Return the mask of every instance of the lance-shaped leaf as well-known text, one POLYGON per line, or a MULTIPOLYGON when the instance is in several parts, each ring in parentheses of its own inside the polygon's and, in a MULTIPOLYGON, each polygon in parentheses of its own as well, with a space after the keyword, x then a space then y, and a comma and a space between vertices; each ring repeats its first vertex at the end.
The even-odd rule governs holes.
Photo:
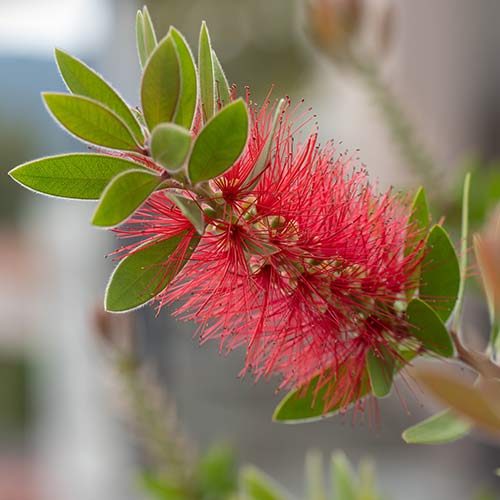
POLYGON ((67 198, 95 200, 99 199, 106 186, 110 183, 112 179, 123 172, 132 168, 141 168, 137 163, 112 156, 93 154, 68 154, 39 159, 19 166, 10 171, 9 175, 22 185, 37 192, 53 196, 67 198))
POLYGON ((402 437, 405 442, 411 444, 438 444, 456 441, 469 433, 471 429, 471 425, 464 420, 456 416, 447 409, 405 430, 402 437))
POLYGON ((187 261, 196 247, 200 238, 194 237, 187 241, 185 233, 158 242, 148 243, 125 258, 119 263, 112 274, 106 291, 105 302, 106 311, 115 312, 125 312, 136 308, 148 302, 164 289, 180 271, 187 261))
POLYGON ((165 168, 167 171, 172 173, 178 171, 184 163, 191 148, 192 136, 188 130, 173 123, 163 123, 156 126, 152 133, 150 146, 151 154, 154 160, 165 168))
POLYGON ((102 227, 112 227, 118 225, 130 216, 149 196, 159 185, 163 180, 161 176, 144 170, 129 170, 117 176, 106 188, 97 207, 92 220, 92 224, 102 227))
POLYGON ((273 145, 277 128, 279 123, 280 116, 282 115, 286 100, 282 99, 277 104, 274 115, 269 134, 265 142, 251 172, 248 177, 251 187, 253 187, 258 183, 259 177, 266 167, 269 161, 271 152, 273 145))
POLYGON ((394 357, 385 347, 380 347, 378 352, 374 352, 373 350, 369 350, 367 354, 367 369, 372 389, 374 395, 380 398, 387 396, 390 392, 392 387, 392 382, 396 367, 394 357))
POLYGON ((198 63, 200 86, 200 95, 204 121, 208 121, 213 116, 215 109, 215 84, 214 65, 212 55, 212 51, 209 33, 205 22, 203 22, 201 28, 199 38, 199 44, 198 63))
POLYGON ((149 57, 156 47, 157 45, 157 40, 153 24, 148 10, 146 6, 144 6, 143 11, 138 10, 136 18, 136 40, 138 53, 141 67, 145 66, 149 57))
POLYGON ((460 284, 460 269, 458 259, 452 243, 446 231, 440 225, 435 225, 431 230, 427 238, 424 253, 424 257, 421 265, 421 269, 419 293, 420 297, 433 307, 436 312, 443 322, 447 320, 454 308, 456 302, 460 284))
POLYGON ((248 132, 248 115, 245 103, 239 99, 225 107, 210 120, 201 131, 197 137, 189 160, 188 171, 189 177, 192 183, 204 181, 214 178, 222 174, 231 167, 241 154, 246 144, 248 132))
MULTIPOLYGON (((420 187, 416 193, 410 208, 410 216, 408 222, 409 233, 406 241, 404 253, 405 257, 412 254, 421 241, 429 227, 430 221, 430 215, 426 196, 424 188, 420 187)), ((417 267, 413 273, 412 280, 418 281, 420 273, 420 266, 417 267)), ((409 298, 414 295, 414 290, 412 288, 408 293, 409 298)), ((415 257, 415 259, 419 259, 422 255, 423 249, 415 257)))
POLYGON ((144 71, 141 86, 141 99, 143 112, 146 124, 151 132, 158 123, 173 121, 179 97, 180 87, 180 72, 176 49, 172 38, 169 34, 160 42, 149 58, 144 71))
MULTIPOLYGON (((284 423, 293 423, 312 422, 324 418, 334 416, 340 409, 345 407, 345 401, 340 401, 332 407, 327 409, 325 406, 325 398, 326 394, 333 391, 335 387, 335 378, 317 390, 316 389, 318 382, 324 383, 321 375, 317 375, 303 387, 290 391, 278 405, 273 415, 273 420, 284 423)), ((356 387, 350 392, 352 397, 350 403, 354 403, 371 392, 371 387, 368 375, 366 371, 361 377, 356 387)))
POLYGON ((218 97, 222 107, 230 103, 230 91, 229 84, 216 53, 212 49, 212 56, 214 67, 214 75, 216 90, 216 97, 218 97))
POLYGON ((327 497, 325 489, 323 460, 321 452, 317 450, 312 450, 307 452, 305 465, 306 479, 306 498, 309 500, 325 500, 327 497))
POLYGON ((165 194, 181 211, 184 216, 192 223, 197 232, 201 235, 203 235, 205 228, 204 214, 202 210, 197 203, 192 200, 186 198, 181 196, 176 195, 167 191, 165 194))
POLYGON ((352 467, 344 453, 340 452, 332 454, 331 467, 333 488, 335 493, 335 498, 345 500, 356 500, 359 498, 357 492, 357 486, 352 467))
POLYGON ((72 93, 86 97, 97 101, 113 111, 116 115, 122 119, 132 132, 135 137, 140 143, 144 143, 144 137, 141 129, 134 115, 129 107, 115 90, 99 75, 93 70, 76 58, 56 48, 55 55, 62 76, 68 88, 72 93))
POLYGON ((407 320, 410 325, 410 332, 429 350, 445 357, 449 357, 453 356, 454 350, 451 338, 444 324, 436 312, 425 302, 417 298, 410 301, 407 308, 407 320))
POLYGON ((70 132, 80 139, 91 143, 109 148, 135 151, 139 149, 129 128, 114 112, 92 99, 80 96, 55 93, 44 93, 43 97, 48 108, 57 121, 70 132))
POLYGON ((175 43, 180 67, 180 95, 175 117, 175 122, 180 125, 188 129, 191 128, 196 109, 198 94, 198 89, 196 68, 193 56, 189 46, 181 33, 174 28, 171 28, 170 33, 175 43))
POLYGON ((415 375, 417 380, 429 390, 431 394, 458 414, 479 427, 500 437, 500 407, 497 401, 500 381, 492 379, 481 381, 478 385, 473 385, 464 381, 454 373, 449 370, 426 368, 418 371, 415 375), (493 385, 495 390, 490 390, 493 385))
POLYGON ((272 478, 255 467, 251 466, 244 466, 240 472, 240 489, 245 500, 286 500, 288 496, 280 485, 273 480, 272 478))

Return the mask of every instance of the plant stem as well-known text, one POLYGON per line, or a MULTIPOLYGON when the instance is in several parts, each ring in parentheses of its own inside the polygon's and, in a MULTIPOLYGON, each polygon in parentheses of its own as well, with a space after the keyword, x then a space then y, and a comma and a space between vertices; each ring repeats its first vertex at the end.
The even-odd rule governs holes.
POLYGON ((352 67, 370 92, 374 101, 378 107, 394 140, 399 147, 403 159, 407 161, 412 173, 421 180, 428 183, 437 177, 438 169, 430 154, 416 138, 416 134, 401 105, 382 80, 377 66, 369 61, 352 57, 351 62, 352 67))

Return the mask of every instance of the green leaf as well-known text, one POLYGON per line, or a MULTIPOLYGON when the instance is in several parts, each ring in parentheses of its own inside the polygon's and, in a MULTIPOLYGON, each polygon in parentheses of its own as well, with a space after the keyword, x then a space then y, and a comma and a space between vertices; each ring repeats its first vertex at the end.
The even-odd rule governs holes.
POLYGON ((147 55, 146 51, 144 35, 144 20, 143 15, 141 10, 138 10, 136 17, 136 41, 138 54, 141 67, 144 67, 146 63, 148 55, 147 55))
POLYGON ((94 200, 98 199, 111 180, 119 174, 132 168, 141 168, 134 162, 111 156, 95 154, 68 154, 43 158, 20 165, 9 172, 11 177, 25 187, 44 194, 58 197, 94 200))
POLYGON ((240 476, 240 484, 244 499, 249 500, 284 500, 289 497, 284 492, 281 486, 275 482, 272 478, 255 467, 251 466, 246 466, 241 469, 240 476))
POLYGON ((44 93, 43 97, 48 108, 59 123, 78 138, 91 143, 109 148, 135 151, 139 149, 129 128, 114 112, 94 100, 80 96, 55 93, 44 93))
POLYGON ((380 347, 379 352, 375 353, 373 350, 369 350, 367 356, 367 369, 373 393, 376 397, 381 398, 388 395, 391 392, 393 376, 395 371, 395 363, 394 358, 387 349, 380 347))
POLYGON ((118 225, 130 216, 149 196, 159 185, 163 181, 162 177, 153 173, 143 170, 128 170, 115 177, 105 190, 97 207, 92 220, 92 224, 102 227, 112 227, 118 225))
POLYGON ((144 143, 144 136, 138 123, 129 107, 115 90, 99 75, 93 70, 79 60, 60 50, 56 49, 55 53, 58 66, 62 76, 68 88, 72 93, 92 99, 104 105, 120 117, 129 128, 139 143, 144 143))
POLYGON ((196 247, 199 238, 195 237, 190 240, 187 250, 175 252, 186 235, 180 235, 162 241, 146 244, 122 260, 115 269, 111 276, 106 292, 105 301, 106 310, 112 312, 125 312, 136 308, 148 302, 165 288, 180 271, 185 264, 196 247))
POLYGON ((170 33, 175 43, 180 67, 180 95, 175 117, 175 122, 180 125, 188 129, 191 128, 196 109, 198 91, 197 76, 195 62, 190 48, 182 34, 174 28, 171 28, 170 33))
MULTIPOLYGON (((321 375, 317 375, 303 387, 290 391, 278 405, 273 415, 273 420, 282 423, 296 423, 311 422, 335 415, 342 406, 342 401, 326 412, 324 399, 327 392, 332 390, 332 388, 335 384, 335 379, 323 386, 316 392, 316 387, 320 379, 321 375)), ((356 396, 356 401, 369 394, 371 388, 367 372, 365 372, 357 386, 353 391, 356 396)))
POLYGON ((181 486, 171 481, 168 481, 165 477, 161 477, 145 472, 139 475, 139 488, 149 497, 157 498, 159 500, 186 500, 186 493, 181 486))
POLYGON ((471 428, 470 424, 459 418, 449 411, 445 410, 405 430, 402 437, 405 442, 411 444, 438 444, 456 441, 469 433, 471 428))
POLYGON ((453 344, 449 334, 444 324, 436 312, 425 302, 415 297, 408 305, 407 310, 407 319, 410 326, 410 331, 426 348, 435 353, 445 357, 449 357, 453 356, 454 352, 453 344))
POLYGON ((332 456, 331 464, 332 480, 334 487, 335 498, 341 500, 357 500, 357 494, 354 473, 351 466, 344 453, 340 452, 336 452, 332 456))
POLYGON ((262 148, 260 153, 248 178, 250 181, 250 186, 253 187, 257 184, 259 179, 258 177, 265 169, 269 161, 270 156, 275 137, 276 130, 279 122, 279 119, 283 112, 285 105, 285 100, 281 99, 277 104, 269 134, 263 147, 262 148))
POLYGON ((180 74, 177 53, 172 37, 168 34, 158 45, 149 58, 144 71, 141 86, 141 100, 145 122, 151 132, 158 123, 173 121, 179 97, 180 87, 180 74))
POLYGON ((156 126, 152 133, 150 145, 151 154, 154 160, 165 168, 169 173, 174 173, 180 169, 185 161, 191 148, 192 136, 188 130, 173 123, 163 123, 156 126))
POLYGON ((191 222, 196 230, 200 235, 204 235, 205 229, 204 214, 202 210, 197 203, 192 200, 186 198, 181 196, 178 196, 167 191, 166 190, 165 194, 181 211, 184 216, 191 222))
POLYGON ((214 68, 214 76, 216 88, 216 95, 220 101, 222 107, 230 103, 230 88, 226 77, 216 53, 212 49, 212 56, 214 68))
POLYGON ((154 28, 151 17, 148 10, 147 6, 143 6, 143 27, 144 45, 146 56, 146 60, 154 51, 158 44, 154 28))
POLYGON ((456 302, 460 284, 460 269, 457 256, 451 240, 445 230, 440 225, 435 225, 431 230, 427 238, 421 270, 419 293, 420 298, 426 301, 436 312, 443 322, 448 319, 454 307, 456 302))
POLYGON ((218 500, 227 498, 237 490, 237 470, 235 456, 233 450, 227 446, 218 444, 213 446, 201 457, 197 470, 196 476, 200 485, 203 500, 218 500))
POLYGON ((207 27, 205 22, 203 22, 201 28, 199 39, 199 52, 198 56, 199 60, 198 64, 200 84, 200 95, 204 121, 208 121, 213 116, 215 109, 215 81, 214 68, 210 38, 207 27))
POLYGON ((467 276, 467 264, 468 242, 469 212, 469 204, 470 182, 471 177, 469 172, 465 177, 463 189, 462 212, 461 237, 460 250, 460 280, 455 313, 453 321, 453 328, 456 332, 459 330, 462 313, 466 280, 467 276))
POLYGON ((245 146, 248 133, 248 115, 245 103, 240 98, 224 108, 209 121, 197 136, 189 162, 188 172, 192 184, 214 178, 222 174, 231 167, 241 154, 245 146))

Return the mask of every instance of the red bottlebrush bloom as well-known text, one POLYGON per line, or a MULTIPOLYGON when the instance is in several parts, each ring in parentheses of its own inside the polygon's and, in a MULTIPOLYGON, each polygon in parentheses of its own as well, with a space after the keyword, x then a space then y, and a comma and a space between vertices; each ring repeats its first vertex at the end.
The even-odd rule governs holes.
MULTIPOLYGON (((210 183, 219 210, 206 215, 207 229, 187 264, 170 285, 155 298, 159 307, 176 303, 178 317, 200 323, 200 340, 217 339, 224 351, 246 346, 246 369, 258 377, 279 374, 287 387, 301 387, 317 374, 321 375, 317 389, 336 378, 335 391, 326 391, 325 411, 337 407, 343 409, 360 396, 366 369, 366 355, 369 350, 379 354, 388 352, 398 359, 397 345, 411 341, 404 319, 395 306, 398 301, 405 301, 409 291, 416 287, 412 277, 419 262, 420 247, 405 257, 404 249, 408 234, 408 210, 393 192, 377 194, 364 171, 354 168, 351 156, 338 154, 331 142, 321 148, 315 132, 300 140, 294 137, 306 121, 295 109, 283 111, 277 131, 271 132, 273 110, 266 105, 260 109, 250 107, 251 131, 245 151, 231 169, 210 183), (273 149, 264 171, 256 176, 254 166, 271 133, 273 149)), ((152 239, 166 237, 185 231, 191 225, 161 191, 155 193, 120 234, 152 239)), ((124 249, 133 252, 133 245, 124 249)))

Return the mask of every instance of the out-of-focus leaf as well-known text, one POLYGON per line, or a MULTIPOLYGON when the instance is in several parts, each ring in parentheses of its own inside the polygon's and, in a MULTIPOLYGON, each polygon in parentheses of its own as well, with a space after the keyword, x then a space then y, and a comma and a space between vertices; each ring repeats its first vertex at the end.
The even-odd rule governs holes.
POLYGON ((240 472, 240 486, 244 500, 285 500, 289 497, 283 490, 283 488, 267 475, 255 467, 251 466, 244 466, 240 472))
POLYGON ((180 95, 175 117, 175 122, 185 128, 190 130, 195 113, 198 95, 197 76, 195 62, 190 48, 182 34, 174 28, 171 28, 170 33, 174 41, 177 51, 180 68, 180 95))
POLYGON ((426 348, 442 356, 449 357, 453 356, 454 350, 453 344, 450 336, 445 326, 436 312, 425 302, 419 299, 412 299, 408 305, 407 310, 407 317, 411 332, 415 337, 419 339, 426 348))
POLYGON ((438 444, 456 441, 467 435, 470 432, 471 426, 468 422, 456 416, 450 410, 445 410, 405 430, 402 437, 405 442, 411 444, 438 444))
POLYGON ((177 485, 171 483, 163 478, 157 477, 151 474, 143 473, 139 476, 139 486, 148 496, 152 496, 159 500, 189 500, 185 492, 177 485))
POLYGON ((306 498, 309 500, 326 500, 326 496, 324 480, 324 474, 323 461, 321 452, 315 450, 313 451, 309 451, 306 456, 306 498))
POLYGON ((163 123, 156 126, 153 130, 150 142, 150 146, 151 154, 154 160, 165 168, 168 172, 173 173, 177 171, 184 163, 191 148, 192 136, 188 130, 173 123, 163 123))
POLYGON ((127 160, 106 155, 92 154, 68 154, 43 158, 18 166, 9 172, 10 176, 22 185, 37 192, 58 197, 80 199, 97 200, 111 180, 121 173, 132 168, 141 168, 138 164, 127 160))
POLYGON ((202 495, 204 500, 220 500, 228 497, 237 490, 237 470, 234 452, 230 447, 222 445, 214 445, 202 457, 199 463, 197 473, 197 478, 202 495))
POLYGON ((167 35, 157 46, 149 58, 144 71, 141 86, 141 100, 145 121, 150 132, 160 123, 173 121, 179 99, 180 89, 180 72, 176 47, 171 35, 167 35))
POLYGON ((240 98, 224 108, 211 119, 200 132, 195 141, 188 165, 188 175, 193 184, 199 182, 209 180, 222 174, 231 167, 241 154, 246 144, 248 132, 248 115, 245 103, 240 98))
POLYGON ((340 452, 337 452, 332 455, 331 466, 332 480, 334 492, 334 498, 342 500, 357 500, 357 489, 353 470, 344 453, 340 452))
POLYGON ((215 83, 214 66, 212 56, 212 50, 208 30, 205 22, 203 22, 200 31, 199 42, 198 65, 200 85, 200 95, 204 121, 208 121, 213 116, 215 109, 215 83))
POLYGON ((457 256, 451 240, 445 230, 440 225, 435 225, 431 230, 427 238, 421 270, 419 293, 421 299, 425 300, 436 312, 443 322, 447 320, 455 306, 460 284, 460 268, 457 256))
POLYGON ((130 216, 149 196, 159 185, 163 181, 162 177, 153 173, 143 170, 138 170, 125 171, 113 179, 111 183, 105 189, 93 217, 92 222, 94 225, 104 227, 112 227, 118 225, 130 216))
POLYGON ((72 93, 92 99, 104 105, 120 117, 129 128, 138 142, 142 144, 144 141, 144 136, 140 127, 135 117, 129 107, 115 90, 99 75, 93 70, 79 60, 68 54, 56 48, 55 55, 62 76, 69 89, 72 93))
POLYGON ((94 100, 81 96, 53 93, 44 93, 43 97, 48 108, 56 120, 70 132, 80 139, 98 145, 114 149, 137 151, 138 147, 132 134, 126 123, 112 111, 94 100))
POLYGON ((196 247, 199 237, 192 238, 186 251, 176 251, 184 238, 183 234, 168 239, 153 243, 149 243, 123 259, 117 266, 112 274, 106 291, 105 304, 106 310, 113 312, 125 312, 136 308, 147 303, 167 286, 183 267, 196 247))
MULTIPOLYGON (((490 388, 487 393, 481 384, 473 386, 461 380, 453 373, 448 370, 439 370, 428 368, 426 369, 420 369, 415 375, 417 380, 429 390, 432 395, 448 406, 454 411, 477 426, 495 435, 500 436, 500 413, 497 400, 499 391, 497 384, 495 398, 491 398, 490 388)), ((500 382, 496 381, 498 385, 500 382)))

